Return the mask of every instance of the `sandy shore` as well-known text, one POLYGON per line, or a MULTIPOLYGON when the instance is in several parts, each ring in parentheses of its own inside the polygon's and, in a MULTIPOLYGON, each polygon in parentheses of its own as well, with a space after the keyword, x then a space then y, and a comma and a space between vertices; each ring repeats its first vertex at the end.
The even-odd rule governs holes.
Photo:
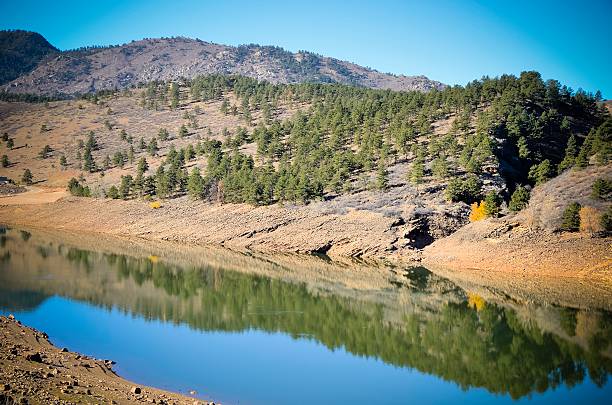
POLYGON ((119 377, 112 369, 113 362, 109 360, 101 360, 55 347, 49 340, 46 334, 25 326, 10 316, 0 318, 0 403, 48 404, 53 403, 65 404, 84 403, 139 404, 146 403, 169 404, 209 404, 190 397, 138 385, 119 377))

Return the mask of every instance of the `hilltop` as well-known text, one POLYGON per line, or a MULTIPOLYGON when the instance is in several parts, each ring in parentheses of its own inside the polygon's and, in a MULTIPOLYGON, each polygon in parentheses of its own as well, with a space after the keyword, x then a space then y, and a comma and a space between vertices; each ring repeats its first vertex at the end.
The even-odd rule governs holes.
POLYGON ((445 85, 422 76, 407 76, 382 73, 356 64, 304 51, 293 53, 276 46, 263 46, 252 44, 233 47, 185 37, 145 39, 121 45, 104 47, 95 46, 61 52, 51 46, 38 34, 25 31, 0 31, 1 51, 9 56, 12 48, 5 43, 19 44, 19 59, 2 56, 0 60, 1 83, 6 91, 17 93, 29 93, 41 95, 67 96, 104 90, 123 89, 153 81, 177 80, 182 78, 191 79, 199 75, 216 74, 237 74, 274 83, 339 83, 380 89, 428 91, 434 89, 443 89, 445 85), (16 65, 22 67, 16 71, 16 65))

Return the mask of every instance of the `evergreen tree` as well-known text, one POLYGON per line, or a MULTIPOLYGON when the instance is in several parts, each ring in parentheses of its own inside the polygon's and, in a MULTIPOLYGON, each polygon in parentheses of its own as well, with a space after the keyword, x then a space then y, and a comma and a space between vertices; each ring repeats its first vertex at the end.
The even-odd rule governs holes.
POLYGON ((185 125, 181 125, 180 129, 178 134, 180 138, 183 138, 188 135, 188 130, 186 126, 185 125))
POLYGON ((519 211, 523 209, 527 206, 529 200, 530 194, 526 188, 522 186, 518 186, 512 195, 509 205, 509 209, 515 212, 519 211))
POLYGON ((119 195, 120 198, 125 200, 129 197, 133 184, 133 179, 131 175, 124 175, 126 176, 121 176, 121 181, 120 186, 118 191, 119 195))
POLYGON ((168 176, 165 171, 163 165, 160 165, 156 173, 155 178, 155 191, 157 196, 161 199, 166 198, 169 192, 170 192, 170 188, 168 176))
POLYGON ((562 221, 560 229, 563 230, 573 232, 580 230, 580 212, 581 206, 578 202, 573 202, 567 206, 563 213, 562 217, 562 221))
POLYGON ((9 167, 10 163, 7 155, 3 155, 2 158, 2 162, 1 164, 3 168, 9 167))
POLYGON ((28 169, 26 168, 23 173, 22 178, 22 182, 27 185, 31 185, 33 182, 33 177, 32 172, 28 169))
POLYGON ((496 216, 499 214, 502 201, 502 199, 495 191, 491 191, 486 194, 484 202, 484 211, 487 216, 496 216))
POLYGON ((189 196, 195 199, 203 197, 204 189, 204 180, 200 173, 199 167, 194 167, 189 175, 187 185, 187 189, 189 196))
POLYGON ((563 160, 558 167, 558 174, 562 173, 565 170, 573 166, 576 159, 577 153, 577 148, 576 139, 573 133, 568 140, 565 152, 565 156, 563 160))
POLYGON ((91 173, 96 171, 97 167, 94 159, 91 152, 91 148, 88 146, 86 146, 85 151, 83 158, 83 170, 87 171, 91 173))

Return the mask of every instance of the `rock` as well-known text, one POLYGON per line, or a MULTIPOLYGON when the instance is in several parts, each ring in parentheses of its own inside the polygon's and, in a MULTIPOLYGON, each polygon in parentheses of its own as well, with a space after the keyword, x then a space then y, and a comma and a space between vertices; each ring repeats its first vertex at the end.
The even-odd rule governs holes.
POLYGON ((61 350, 61 352, 68 352, 68 349, 65 347, 64 346, 61 350))
POLYGON ((26 360, 35 362, 42 363, 42 358, 40 354, 41 353, 36 352, 35 353, 31 353, 26 355, 26 360))
POLYGON ((195 395, 198 393, 194 390, 190 390, 189 392, 191 395, 195 395))
POLYGON ((88 389, 84 392, 88 395, 92 395, 92 393, 90 389, 88 389))
POLYGON ((133 394, 140 394, 142 392, 141 388, 137 386, 133 386, 130 391, 133 394))
POLYGON ((16 319, 15 318, 13 314, 9 314, 8 317, 8 319, 12 320, 16 319))
POLYGON ((11 388, 10 384, 3 384, 3 390, 5 391, 9 391, 11 388))

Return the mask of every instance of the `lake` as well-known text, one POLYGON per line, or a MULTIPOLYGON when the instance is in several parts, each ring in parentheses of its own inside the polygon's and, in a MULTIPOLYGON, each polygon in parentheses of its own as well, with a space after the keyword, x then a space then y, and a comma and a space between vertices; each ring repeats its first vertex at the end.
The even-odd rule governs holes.
POLYGON ((526 304, 495 294, 468 290, 419 266, 409 269, 375 267, 359 262, 334 263, 325 258, 231 252, 220 249, 116 239, 56 232, 0 228, 0 314, 12 313, 25 324, 48 333, 54 345, 96 357, 115 360, 118 374, 137 383, 184 393, 194 390, 197 397, 227 404, 335 404, 359 402, 385 404, 420 403, 603 403, 612 398, 612 385, 607 381, 612 368, 612 313, 596 309, 574 309, 552 305, 526 304))

